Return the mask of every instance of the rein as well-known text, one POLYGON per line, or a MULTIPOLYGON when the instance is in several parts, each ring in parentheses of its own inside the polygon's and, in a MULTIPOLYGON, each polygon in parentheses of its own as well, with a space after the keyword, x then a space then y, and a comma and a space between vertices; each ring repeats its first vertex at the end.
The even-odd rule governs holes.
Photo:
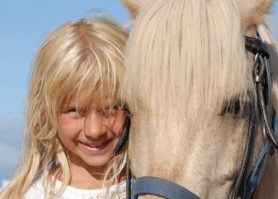
POLYGON ((264 167, 264 163, 267 155, 269 157, 269 150, 278 149, 278 137, 276 132, 274 132, 274 125, 273 120, 275 113, 273 109, 272 100, 272 82, 271 71, 268 62, 269 56, 266 45, 263 43, 258 34, 257 38, 245 37, 245 43, 246 49, 253 53, 255 55, 254 64, 254 81, 256 90, 256 94, 259 111, 255 111, 255 114, 250 113, 251 115, 249 125, 248 132, 244 154, 242 163, 239 175, 234 185, 230 195, 229 199, 248 199, 252 198, 264 167), (255 165, 255 169, 252 171, 250 176, 247 176, 251 166, 250 163, 252 156, 254 148, 254 139, 257 133, 258 126, 260 121, 264 122, 263 123, 263 128, 264 136, 268 142, 263 142, 260 154, 258 159, 255 165))
MULTIPOLYGON (((244 151, 240 172, 233 186, 228 199, 248 199, 252 198, 264 167, 265 160, 271 150, 278 149, 278 136, 274 129, 273 117, 275 116, 272 103, 272 82, 271 71, 268 62, 269 56, 266 45, 263 43, 258 34, 258 38, 253 38, 245 36, 245 45, 246 49, 255 55, 254 64, 254 69, 253 73, 256 92, 256 96, 259 109, 255 108, 254 113, 251 110, 249 117, 249 124, 245 150, 244 151), (251 161, 253 154, 255 138, 258 132, 258 128, 261 121, 263 122, 263 127, 264 137, 267 138, 262 145, 260 154, 253 171, 249 175, 251 165, 251 161)), ((132 175, 129 169, 129 159, 127 158, 126 172, 127 176, 127 180, 126 199, 136 199, 140 196, 147 195, 153 195, 169 199, 198 199, 199 197, 185 188, 173 182, 163 179, 148 176, 144 176, 136 179, 132 178, 132 175)), ((128 140, 128 138, 130 123, 129 117, 126 122, 125 129, 121 141, 115 151, 115 155, 119 154, 122 149, 126 147, 128 140)))

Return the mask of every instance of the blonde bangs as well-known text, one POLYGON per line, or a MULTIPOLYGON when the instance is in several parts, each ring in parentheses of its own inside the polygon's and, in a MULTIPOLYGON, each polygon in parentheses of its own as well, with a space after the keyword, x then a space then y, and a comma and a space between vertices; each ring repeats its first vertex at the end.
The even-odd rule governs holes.
POLYGON ((100 107, 107 108, 107 106, 112 107, 117 103, 116 101, 118 93, 117 93, 119 86, 119 74, 115 71, 111 70, 111 65, 118 65, 121 63, 111 63, 110 60, 101 60, 100 56, 96 55, 92 56, 87 60, 77 59, 78 60, 82 60, 82 63, 79 62, 75 63, 70 62, 70 63, 64 62, 65 66, 71 63, 71 70, 61 72, 61 76, 57 75, 57 79, 56 84, 50 92, 52 93, 56 93, 56 97, 51 99, 58 101, 50 103, 52 104, 56 104, 55 110, 59 110, 60 111, 69 106, 72 102, 78 107, 90 107, 92 101, 96 102, 100 107))

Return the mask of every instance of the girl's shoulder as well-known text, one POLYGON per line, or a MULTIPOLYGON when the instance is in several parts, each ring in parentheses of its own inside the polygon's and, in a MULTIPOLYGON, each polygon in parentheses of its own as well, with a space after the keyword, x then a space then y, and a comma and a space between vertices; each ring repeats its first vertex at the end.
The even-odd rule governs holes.
MULTIPOLYGON (((69 186, 66 186, 66 188, 62 195, 56 197, 59 199, 95 199, 106 198, 104 199, 111 198, 119 198, 124 199, 125 197, 126 184, 125 180, 117 185, 114 185, 110 187, 103 189, 89 190, 85 189, 81 189, 69 186)), ((44 199, 45 197, 45 190, 44 188, 42 179, 38 179, 28 190, 25 195, 25 198, 32 199, 44 199)), ((57 181, 54 189, 58 189, 63 184, 59 181, 57 181)))
POLYGON ((44 196, 45 194, 43 186, 42 180, 40 177, 36 182, 31 185, 27 191, 24 196, 24 198, 29 199, 42 199, 46 198, 44 196))
POLYGON ((104 189, 97 189, 93 190, 74 188, 76 187, 67 186, 62 198, 77 199, 100 199, 117 198, 124 199, 126 195, 126 182, 124 181, 120 183, 104 189))

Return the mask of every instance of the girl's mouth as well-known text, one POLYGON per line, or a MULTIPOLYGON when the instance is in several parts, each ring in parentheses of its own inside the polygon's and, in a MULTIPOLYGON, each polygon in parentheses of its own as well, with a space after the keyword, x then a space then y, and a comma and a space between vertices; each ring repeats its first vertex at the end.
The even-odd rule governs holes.
POLYGON ((83 148, 87 151, 92 152, 100 152, 104 150, 112 141, 112 139, 109 139, 103 142, 88 142, 78 141, 78 142, 82 148, 83 148))

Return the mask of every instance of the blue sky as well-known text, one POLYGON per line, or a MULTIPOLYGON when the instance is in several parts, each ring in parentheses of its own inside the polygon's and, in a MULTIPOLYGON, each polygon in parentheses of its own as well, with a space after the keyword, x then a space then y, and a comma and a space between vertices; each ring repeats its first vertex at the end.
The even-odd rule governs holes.
MULTIPOLYGON (((36 49, 43 38, 47 33, 60 24, 72 19, 84 18, 89 17, 95 14, 100 13, 110 16, 123 25, 128 22, 129 17, 127 12, 118 0, 49 0, 45 1, 31 0, 24 1, 14 0, 0 0, 0 74, 2 74, 0 80, 0 102, 1 106, 0 113, 0 183, 3 179, 7 179, 11 171, 15 166, 17 162, 22 137, 21 135, 22 131, 25 105, 25 97, 27 90, 29 76, 29 72, 36 49)), ((277 20, 278 4, 276 0, 275 5, 272 10, 273 14, 272 19, 273 28, 276 38, 278 38, 278 24, 277 20)))

